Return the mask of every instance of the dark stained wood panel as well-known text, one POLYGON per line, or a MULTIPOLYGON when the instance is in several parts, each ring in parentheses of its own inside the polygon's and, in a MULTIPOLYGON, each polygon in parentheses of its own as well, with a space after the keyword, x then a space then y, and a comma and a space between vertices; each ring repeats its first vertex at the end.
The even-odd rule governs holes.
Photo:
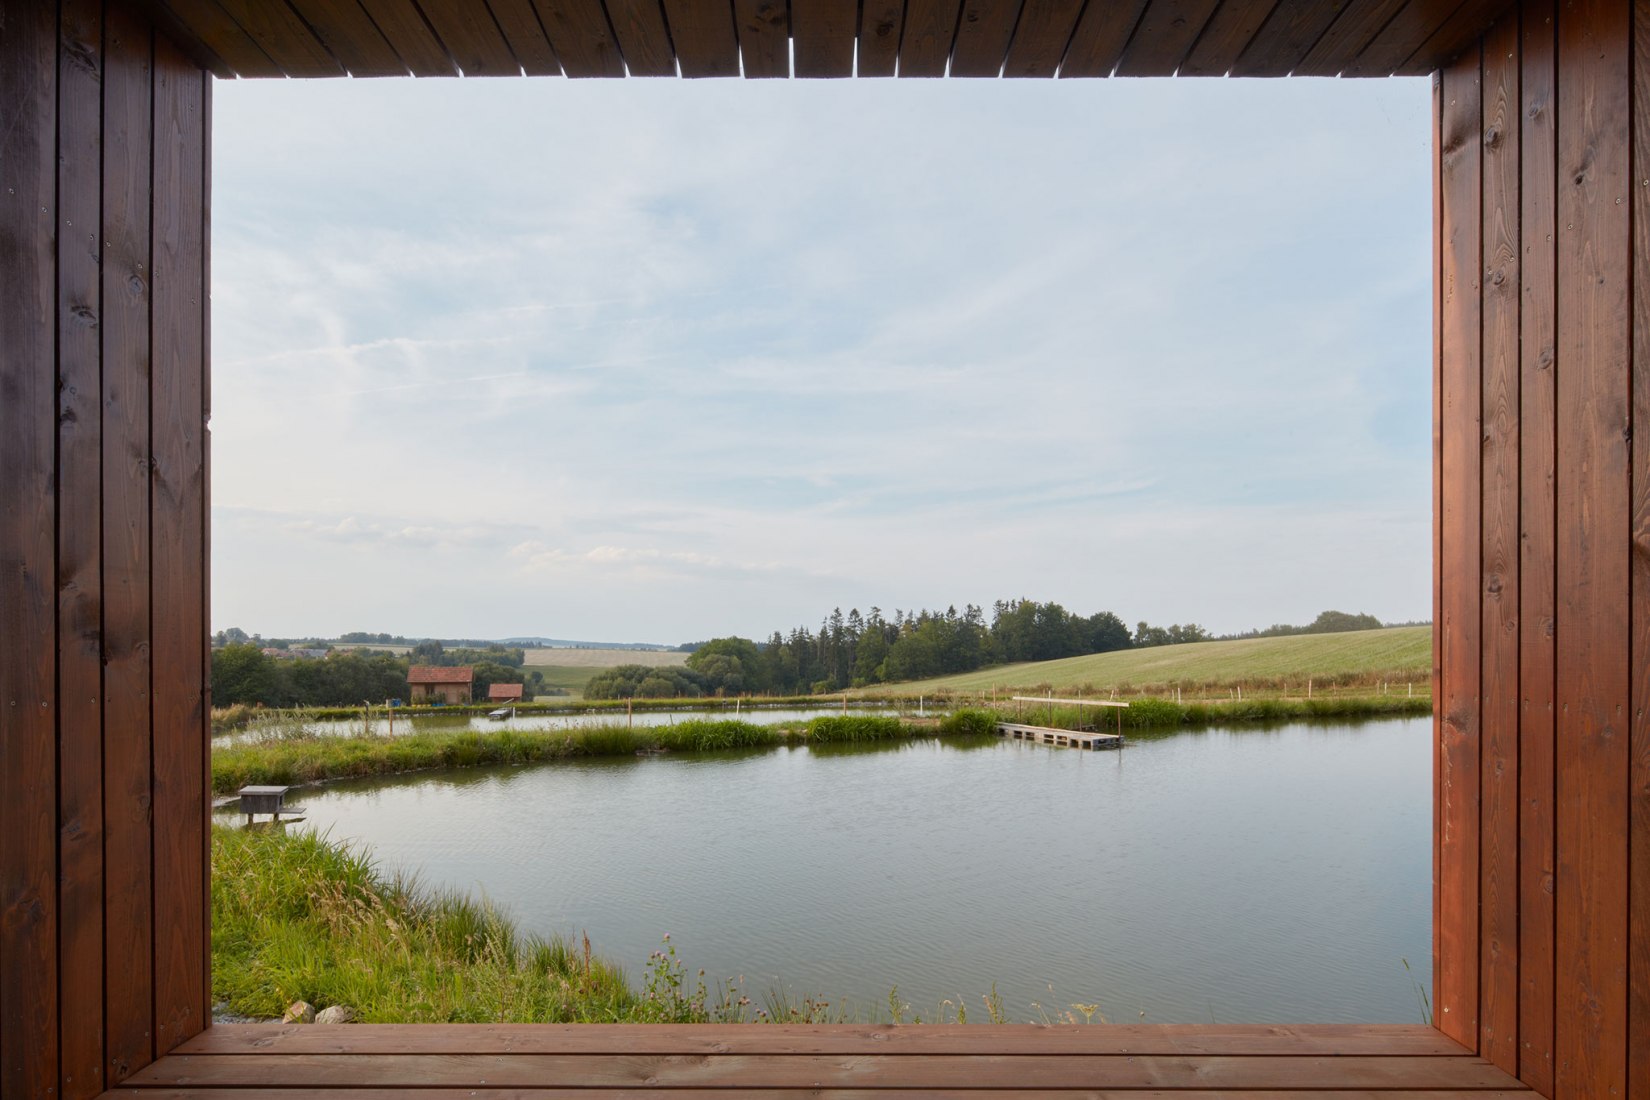
POLYGON ((1650 0, 1634 0, 1633 23, 1632 241, 1632 381, 1634 434, 1632 462, 1633 506, 1632 713, 1630 741, 1631 767, 1629 925, 1628 1077, 1631 1087, 1650 1092, 1650 426, 1650 279, 1650 183, 1650 99, 1650 0))
POLYGON ((357 0, 289 0, 294 11, 312 29, 328 52, 354 77, 405 76, 410 71, 357 0))
POLYGON ((284 0, 215 0, 225 13, 234 20, 284 74, 294 77, 333 77, 345 75, 342 65, 327 50, 284 0))
POLYGON ((905 4, 904 0, 861 0, 860 23, 858 38, 856 75, 863 77, 890 77, 896 75, 905 4))
POLYGON ((428 22, 464 76, 520 75, 520 66, 486 4, 473 0, 419 0, 419 6, 428 22))
POLYGON ((1129 41, 1145 7, 1147 0, 1121 0, 1115 3, 1096 3, 1092 0, 1085 7, 1067 49, 1060 71, 1060 77, 1103 77, 1110 76, 1129 41))
POLYGON ((1081 0, 1025 0, 1005 61, 1003 75, 1007 77, 1055 77, 1084 6, 1081 0))
POLYGON ((541 75, 552 76, 561 75, 561 66, 541 25, 531 0, 488 0, 495 22, 515 60, 520 64, 522 72, 529 76, 541 75))
POLYGON ((199 41, 243 78, 286 76, 279 65, 271 59, 246 31, 213 0, 159 0, 177 26, 187 28, 199 41))
POLYGON ((55 5, 27 4, 8 8, 0 28, 0 256, 0 438, 0 638, 0 705, 6 708, 0 764, 0 974, 0 1096, 53 1096, 59 1084, 56 824, 57 767, 55 493, 56 400, 55 339, 57 306, 55 253, 58 30, 55 5))
POLYGON ((1520 374, 1520 80, 1517 23, 1504 23, 1483 40, 1481 136, 1483 184, 1482 386, 1481 663, 1481 709, 1480 798, 1481 804, 1479 1018, 1478 1053, 1511 1074, 1518 1071, 1519 844, 1519 628, 1520 374))
POLYGON ((740 75, 739 49, 731 0, 663 0, 671 38, 675 48, 677 62, 683 77, 732 77, 740 75))
POLYGON ((625 75, 625 62, 600 0, 534 0, 534 6, 565 73, 568 77, 617 77, 625 75))
POLYGON ((1223 0, 1181 64, 1179 74, 1187 76, 1222 76, 1228 73, 1276 6, 1277 0, 1223 0))
POLYGON ((1482 150, 1480 137, 1481 89, 1479 57, 1471 56, 1441 72, 1441 316, 1442 376, 1440 553, 1442 576, 1440 632, 1441 693, 1436 702, 1441 718, 1437 769, 1437 870, 1440 886, 1434 920, 1438 949, 1434 978, 1435 1020, 1444 1034, 1466 1045, 1477 1045, 1478 949, 1479 807, 1480 504, 1481 370, 1480 317, 1482 150))
POLYGON ((1233 68, 1231 75, 1277 77, 1288 75, 1299 61, 1306 56, 1347 6, 1348 0, 1281 0, 1233 68))
POLYGON ((1521 261, 1520 638, 1520 760, 1519 1077, 1549 1096, 1553 1081, 1555 831, 1554 778, 1555 681, 1556 421, 1555 349, 1556 287, 1556 173, 1554 0, 1530 0, 1524 6, 1521 29, 1521 261))
POLYGON ((784 78, 790 75, 789 7, 787 0, 734 0, 736 31, 739 41, 743 73, 746 78, 784 78))
POLYGON ((1414 55, 1419 43, 1427 42, 1454 10, 1454 5, 1443 7, 1429 0, 1409 0, 1343 72, 1346 76, 1385 76, 1393 73, 1414 55))
POLYGON ((1477 42, 1498 15, 1508 9, 1505 0, 1467 0, 1439 26, 1415 52, 1394 70, 1397 75, 1423 76, 1446 63, 1477 42))
POLYGON ((966 77, 998 77, 1001 73, 1002 67, 1020 10, 1021 0, 963 0, 951 59, 950 75, 966 77))
POLYGON ((844 77, 852 75, 858 22, 858 7, 855 0, 790 0, 790 15, 794 76, 801 78, 821 78, 844 77))
POLYGON ((1630 514, 1630 399, 1628 134, 1630 103, 1630 7, 1619 0, 1565 0, 1558 20, 1558 214, 1557 403, 1558 415, 1557 679, 1559 710, 1557 769, 1558 836, 1556 1092, 1561 1096, 1626 1096, 1626 1019, 1628 755, 1630 514))
POLYGON ((60 985, 60 1012, 81 1025, 61 1029, 60 1096, 70 1100, 94 1097, 103 1089, 103 882, 101 514, 101 287, 102 5, 100 0, 65 0, 60 7, 61 36, 58 54, 57 365, 57 451, 59 507, 57 558, 59 782, 57 801, 60 985))
POLYGON ((104 838, 107 884, 104 901, 107 1080, 114 1084, 153 1058, 153 920, 151 867, 150 602, 150 268, 152 36, 148 27, 117 6, 110 8, 105 30, 102 234, 102 523, 105 734, 104 743, 104 838))
POLYGON ((900 46, 899 73, 900 77, 943 77, 947 70, 962 0, 906 0, 904 29, 900 46))
POLYGON ((1119 62, 1116 72, 1120 76, 1167 76, 1175 73, 1219 6, 1219 0, 1152 0, 1143 15, 1135 33, 1119 62))
POLYGON ((676 76, 676 58, 660 0, 606 0, 608 18, 629 76, 676 76))
POLYGON ((1403 6, 1406 0, 1351 0, 1300 63, 1293 68, 1293 74, 1299 76, 1335 76, 1355 63, 1356 59, 1403 6))
POLYGON ((361 5, 401 59, 415 77, 452 76, 459 74, 457 66, 426 21, 413 0, 360 0, 361 5))
POLYGON ((210 1018, 204 966, 206 930, 198 903, 206 887, 203 853, 206 844, 207 784, 202 769, 201 740, 211 737, 204 707, 203 652, 206 642, 203 579, 205 575, 204 306, 206 300, 203 192, 207 78, 162 39, 155 48, 152 342, 152 476, 151 578, 154 675, 152 689, 154 771, 155 1029, 157 1051, 162 1053, 198 1032, 210 1018))

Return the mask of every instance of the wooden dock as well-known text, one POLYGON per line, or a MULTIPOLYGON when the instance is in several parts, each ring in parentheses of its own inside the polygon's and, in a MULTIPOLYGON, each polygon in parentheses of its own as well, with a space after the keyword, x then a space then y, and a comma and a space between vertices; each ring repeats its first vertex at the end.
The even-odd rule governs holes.
POLYGON ((1123 735, 1112 733, 1084 732, 999 721, 996 728, 998 735, 1042 744, 1091 750, 1115 749, 1122 747, 1124 740, 1123 735))

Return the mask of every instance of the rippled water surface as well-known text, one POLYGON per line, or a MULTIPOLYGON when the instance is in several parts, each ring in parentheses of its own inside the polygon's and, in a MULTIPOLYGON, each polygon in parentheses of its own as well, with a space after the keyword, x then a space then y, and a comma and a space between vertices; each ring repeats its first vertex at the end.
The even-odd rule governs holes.
POLYGON ((798 748, 736 755, 682 756, 429 773, 304 791, 300 800, 316 828, 368 845, 384 864, 416 871, 426 883, 484 893, 537 933, 588 931, 595 949, 627 967, 633 978, 667 931, 690 967, 740 977, 758 1005, 769 988, 885 1007, 891 987, 927 1018, 943 999, 965 999, 975 1019, 993 981, 1014 1020, 1094 1002, 1111 1021, 1202 1022, 1420 1022, 1419 983, 1430 984, 1430 721, 1420 720, 1189 732, 1132 741, 1120 752, 1089 753, 1009 742, 918 742, 887 749, 798 748))

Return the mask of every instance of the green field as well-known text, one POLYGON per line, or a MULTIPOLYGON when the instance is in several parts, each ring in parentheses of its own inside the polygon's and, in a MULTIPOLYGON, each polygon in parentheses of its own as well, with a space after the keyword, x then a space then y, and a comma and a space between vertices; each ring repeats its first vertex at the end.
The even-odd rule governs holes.
POLYGON ((542 672, 546 687, 563 689, 576 696, 582 695, 590 679, 603 670, 624 665, 643 665, 649 667, 684 666, 688 656, 685 652, 649 650, 559 648, 529 648, 524 651, 524 665, 542 672))
POLYGON ((1241 686, 1247 694, 1303 696, 1311 679, 1313 694, 1382 691, 1407 694, 1411 683, 1416 696, 1430 692, 1432 627, 1422 626, 1342 633, 1219 641, 1120 651, 1044 662, 1008 665, 924 681, 882 685, 861 694, 935 695, 944 692, 990 696, 1022 691, 1151 693, 1162 694, 1180 687, 1187 697, 1226 698, 1241 686))

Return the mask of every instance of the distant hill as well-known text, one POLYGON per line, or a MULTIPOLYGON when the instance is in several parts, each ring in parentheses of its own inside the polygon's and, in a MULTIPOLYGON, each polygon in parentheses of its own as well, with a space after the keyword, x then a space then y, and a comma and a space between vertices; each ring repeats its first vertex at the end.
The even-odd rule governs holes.
POLYGON ((1426 625, 1341 633, 1226 640, 1116 651, 1051 661, 1015 664, 917 682, 876 685, 874 694, 932 694, 939 690, 979 693, 1043 690, 1097 692, 1116 688, 1181 687, 1282 683, 1293 689, 1312 677, 1320 689, 1333 682, 1377 682, 1414 683, 1416 694, 1430 689, 1432 627, 1426 625))
POLYGON ((498 643, 509 646, 536 648, 559 648, 613 650, 659 651, 671 650, 671 646, 653 643, 629 643, 584 641, 552 638, 536 636, 520 636, 500 639, 498 643))

